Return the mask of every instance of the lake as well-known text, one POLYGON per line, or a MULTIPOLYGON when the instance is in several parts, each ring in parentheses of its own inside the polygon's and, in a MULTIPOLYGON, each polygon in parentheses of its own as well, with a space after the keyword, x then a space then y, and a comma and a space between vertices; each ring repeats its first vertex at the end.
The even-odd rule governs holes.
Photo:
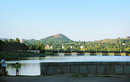
POLYGON ((16 71, 15 72, 15 67, 14 67, 16 62, 19 62, 21 65, 20 71, 20 75, 28 75, 32 76, 41 75, 40 68, 40 63, 49 62, 130 62, 130 56, 48 56, 44 57, 28 57, 23 60, 15 61, 7 61, 8 67, 7 65, 8 75, 15 75, 16 71))

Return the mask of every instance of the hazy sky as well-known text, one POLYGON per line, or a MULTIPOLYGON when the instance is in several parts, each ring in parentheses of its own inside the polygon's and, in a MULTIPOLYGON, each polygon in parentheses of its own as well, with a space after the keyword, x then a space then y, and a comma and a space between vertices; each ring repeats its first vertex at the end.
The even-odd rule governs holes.
POLYGON ((26 39, 32 39, 30 38, 39 39, 44 38, 51 35, 61 33, 73 40, 90 41, 103 39, 108 38, 113 38, 130 36, 130 0, 0 0, 0 38, 15 38, 17 37, 21 39, 25 38, 26 39))

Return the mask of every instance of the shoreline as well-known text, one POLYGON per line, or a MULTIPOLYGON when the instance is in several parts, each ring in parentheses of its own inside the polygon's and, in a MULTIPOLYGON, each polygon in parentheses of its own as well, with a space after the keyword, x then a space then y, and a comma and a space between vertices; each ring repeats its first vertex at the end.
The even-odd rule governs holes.
POLYGON ((4 76, 0 77, 0 82, 29 82, 27 81, 34 82, 130 82, 130 75, 114 75, 104 76, 100 76, 90 75, 86 77, 78 76, 79 77, 75 76, 74 76, 70 74, 59 74, 61 75, 57 74, 59 75, 44 76, 40 75, 41 76, 4 76))

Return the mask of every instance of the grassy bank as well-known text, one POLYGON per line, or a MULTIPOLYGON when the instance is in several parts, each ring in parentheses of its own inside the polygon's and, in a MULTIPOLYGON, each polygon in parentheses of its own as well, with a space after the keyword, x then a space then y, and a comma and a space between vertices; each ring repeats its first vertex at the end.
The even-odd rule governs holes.
POLYGON ((41 53, 37 53, 27 52, 0 52, 0 58, 1 60, 4 56, 5 60, 9 61, 7 60, 19 60, 20 58, 29 57, 44 57, 48 55, 52 55, 52 53, 43 53, 45 54, 41 53))

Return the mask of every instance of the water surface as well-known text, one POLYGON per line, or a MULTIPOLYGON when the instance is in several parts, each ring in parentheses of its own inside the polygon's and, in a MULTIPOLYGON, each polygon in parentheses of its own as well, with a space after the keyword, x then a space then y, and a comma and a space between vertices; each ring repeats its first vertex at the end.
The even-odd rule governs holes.
POLYGON ((45 57, 28 57, 23 60, 15 61, 7 61, 8 67, 7 65, 8 75, 15 75, 16 71, 15 67, 15 63, 18 62, 21 64, 20 73, 20 75, 29 75, 33 76, 42 74, 41 73, 40 70, 40 63, 53 62, 130 62, 130 56, 49 56, 45 57))

